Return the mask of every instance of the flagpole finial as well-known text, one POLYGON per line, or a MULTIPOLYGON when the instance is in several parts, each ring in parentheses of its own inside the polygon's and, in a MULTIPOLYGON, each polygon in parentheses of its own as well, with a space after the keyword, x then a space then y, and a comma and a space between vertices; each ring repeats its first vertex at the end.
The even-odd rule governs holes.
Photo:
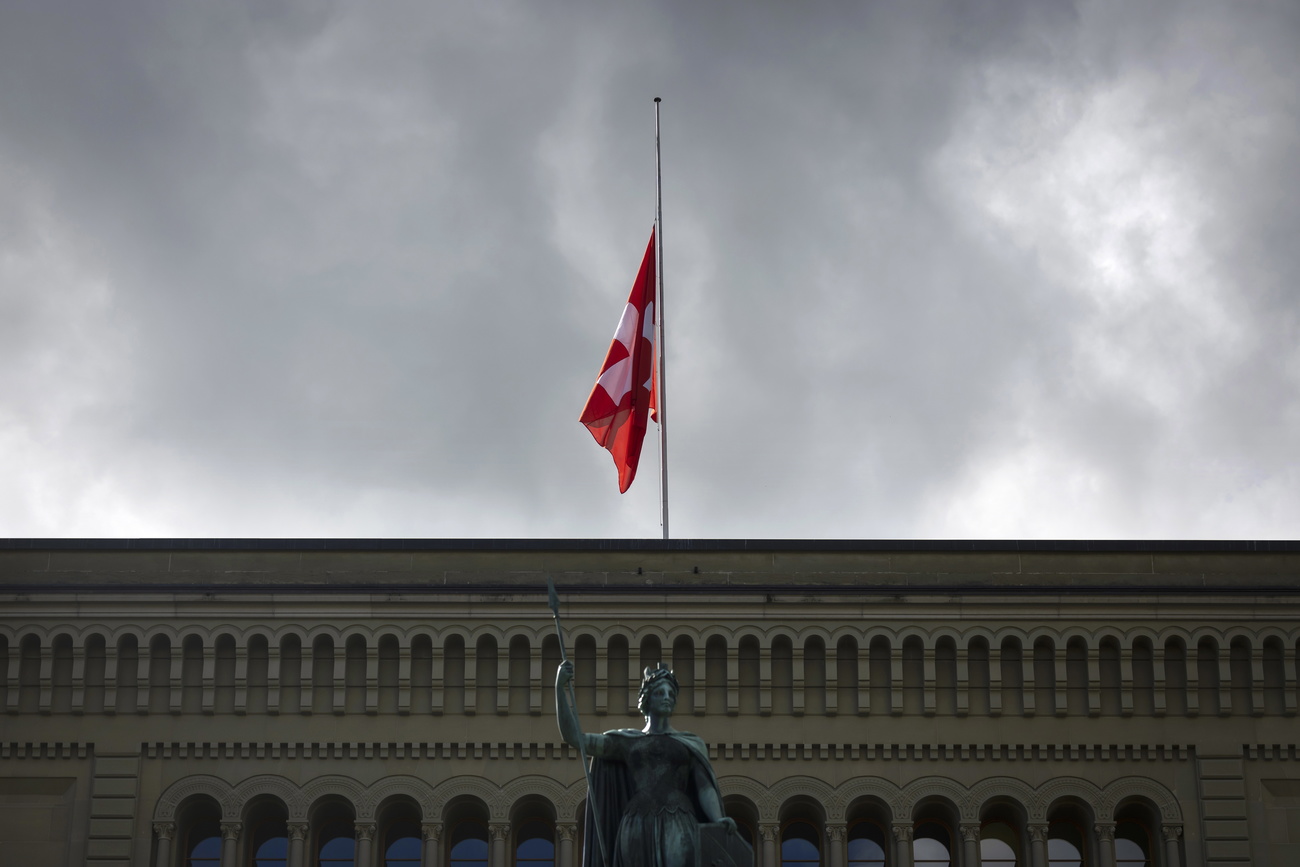
POLYGON ((653 100, 656 104, 657 103, 661 102, 661 98, 659 97, 654 97, 653 100))

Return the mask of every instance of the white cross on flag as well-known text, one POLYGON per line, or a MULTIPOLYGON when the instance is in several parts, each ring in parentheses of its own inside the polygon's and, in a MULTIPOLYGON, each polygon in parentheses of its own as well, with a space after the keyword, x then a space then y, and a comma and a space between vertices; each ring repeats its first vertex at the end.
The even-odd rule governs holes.
POLYGON ((620 492, 626 492, 634 479, 649 418, 656 420, 655 351, 655 237, 653 230, 637 277, 598 378, 579 418, 600 445, 610 451, 618 471, 620 492))

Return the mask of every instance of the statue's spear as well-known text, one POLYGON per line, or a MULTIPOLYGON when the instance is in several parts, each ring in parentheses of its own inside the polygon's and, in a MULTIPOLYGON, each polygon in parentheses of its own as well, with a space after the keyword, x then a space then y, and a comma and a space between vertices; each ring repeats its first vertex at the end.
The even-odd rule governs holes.
MULTIPOLYGON (((590 769, 585 751, 584 736, 579 731, 578 744, 582 765, 588 788, 588 801, 604 867, 613 867, 608 856, 595 798, 590 769)), ((548 602, 553 615, 562 656, 562 661, 568 661, 565 641, 560 619, 558 595, 552 579, 548 576, 548 602)), ((567 683, 570 706, 576 719, 577 709, 572 679, 567 683)))

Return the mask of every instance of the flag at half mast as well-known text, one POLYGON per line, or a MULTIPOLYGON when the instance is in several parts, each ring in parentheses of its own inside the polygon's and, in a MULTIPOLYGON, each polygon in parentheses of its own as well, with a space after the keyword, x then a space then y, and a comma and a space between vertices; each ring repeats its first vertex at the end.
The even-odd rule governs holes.
POLYGON ((620 492, 627 492, 635 476, 649 419, 656 419, 655 334, 655 289, 656 283, 655 236, 652 228, 649 244, 601 371, 579 419, 600 445, 610 451, 618 471, 620 492))

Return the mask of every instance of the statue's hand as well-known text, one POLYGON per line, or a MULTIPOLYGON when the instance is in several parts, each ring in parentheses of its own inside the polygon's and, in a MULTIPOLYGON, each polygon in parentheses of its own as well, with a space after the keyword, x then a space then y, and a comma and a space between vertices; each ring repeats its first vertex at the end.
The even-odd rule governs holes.
POLYGON ((736 822, 733 818, 724 816, 722 819, 718 820, 718 824, 722 825, 726 829, 728 834, 739 834, 736 822))
POLYGON ((560 664, 557 670, 556 681, 556 689, 557 693, 564 691, 572 681, 574 677, 574 669, 572 661, 566 660, 560 664))

